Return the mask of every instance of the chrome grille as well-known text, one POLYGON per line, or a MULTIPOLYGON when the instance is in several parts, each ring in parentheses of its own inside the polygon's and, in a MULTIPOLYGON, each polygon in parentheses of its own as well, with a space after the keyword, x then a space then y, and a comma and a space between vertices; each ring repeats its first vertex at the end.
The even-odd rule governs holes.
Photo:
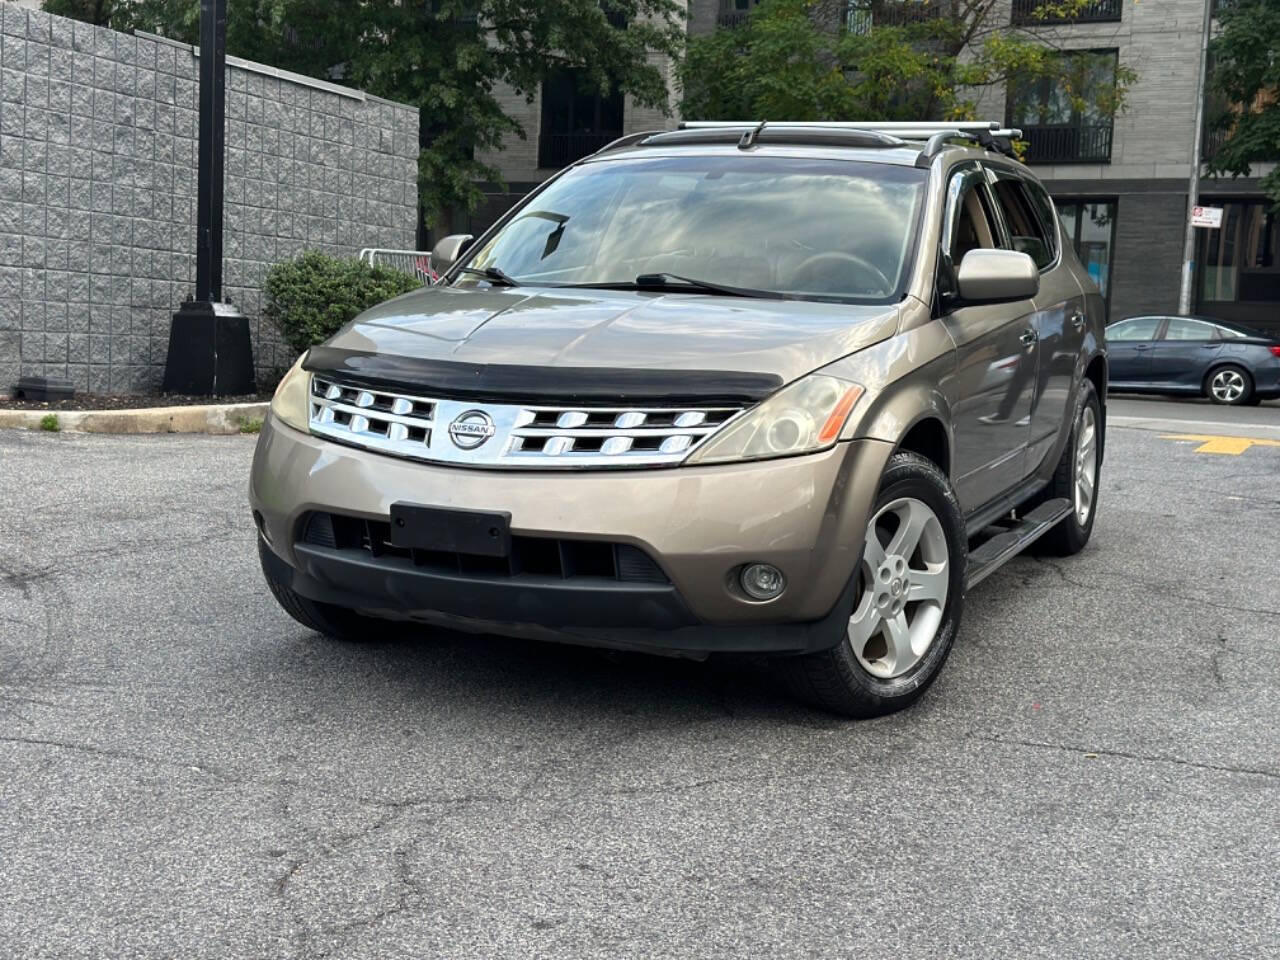
POLYGON ((736 406, 622 407, 592 407, 482 403, 427 397, 347 383, 317 375, 311 381, 310 423, 313 433, 393 455, 422 460, 479 466, 541 468, 664 466, 682 462, 698 445, 743 411, 736 406))

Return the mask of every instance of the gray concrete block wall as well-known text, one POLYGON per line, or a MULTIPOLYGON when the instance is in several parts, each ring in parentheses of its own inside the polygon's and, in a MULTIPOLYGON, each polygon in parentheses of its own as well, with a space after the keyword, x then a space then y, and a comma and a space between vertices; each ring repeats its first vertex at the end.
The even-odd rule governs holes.
MULTIPOLYGON (((127 35, 0 2, 0 390, 8 390, 21 374, 67 377, 83 392, 142 393, 158 391, 163 376, 171 314, 194 292, 197 152, 198 56, 190 47, 144 36, 127 35)), ((294 359, 262 316, 262 286, 269 266, 310 247, 348 256, 367 246, 412 247, 416 224, 418 114, 416 109, 234 59, 228 66, 224 295, 250 317, 257 370, 263 380, 294 359)))

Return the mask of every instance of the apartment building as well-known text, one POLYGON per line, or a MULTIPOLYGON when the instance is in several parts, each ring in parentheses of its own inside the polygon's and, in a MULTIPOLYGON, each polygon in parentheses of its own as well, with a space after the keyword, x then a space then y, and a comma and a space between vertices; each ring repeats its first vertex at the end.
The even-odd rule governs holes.
MULTIPOLYGON (((1005 120, 1022 128, 1028 145, 1027 161, 1048 185, 1081 258, 1107 297, 1112 317, 1177 312, 1197 103, 1202 94, 1197 80, 1205 3, 1219 0, 1092 0, 1069 22, 1047 20, 1036 12, 1046 0, 1002 0, 990 13, 993 19, 1037 34, 1077 59, 1076 83, 1113 85, 1118 63, 1136 71, 1126 109, 1115 119, 1075 107, 1067 92, 1045 83, 994 88, 980 95, 980 117, 1005 120)), ((1248 178, 1201 181, 1199 202, 1225 208, 1221 229, 1197 228, 1192 308, 1197 312, 1280 330, 1280 218, 1272 213, 1257 184, 1267 167, 1248 178)), ((472 220, 472 230, 486 226, 511 203, 557 169, 625 133, 673 126, 674 118, 637 108, 621 95, 603 99, 577 95, 567 77, 551 77, 532 104, 512 95, 505 104, 530 133, 528 141, 512 140, 504 150, 485 158, 503 171, 511 192, 493 194, 472 220)), ((931 15, 939 0, 857 0, 833 5, 846 29, 873 29, 876 23, 931 15)), ((738 27, 757 0, 688 0, 689 34, 738 27)), ((1206 135, 1203 150, 1212 152, 1215 138, 1206 135)))
MULTIPOLYGON (((641 106, 622 90, 605 95, 585 91, 578 70, 560 69, 552 71, 531 100, 509 88, 498 88, 497 95, 506 113, 521 123, 527 138, 508 137, 501 151, 477 154, 477 158, 499 169, 505 182, 505 191, 496 184, 485 184, 486 200, 469 218, 459 218, 467 232, 479 233, 521 197, 558 170, 628 133, 673 128, 678 118, 659 109, 641 106)), ((651 61, 665 76, 673 109, 678 98, 674 65, 667 56, 651 55, 651 61)))

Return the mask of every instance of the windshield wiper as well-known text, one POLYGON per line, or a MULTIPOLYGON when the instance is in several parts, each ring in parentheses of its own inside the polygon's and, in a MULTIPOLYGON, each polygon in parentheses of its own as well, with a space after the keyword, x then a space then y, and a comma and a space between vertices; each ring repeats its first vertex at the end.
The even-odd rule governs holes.
POLYGON ((492 266, 481 268, 467 266, 460 269, 462 273, 478 275, 490 281, 490 283, 497 286, 514 287, 521 286, 520 282, 509 276, 499 268, 492 266))
POLYGON ((658 289, 702 292, 725 296, 771 299, 792 299, 786 295, 772 291, 730 286, 663 272, 638 275, 633 282, 622 281, 568 284, 559 285, 566 287, 592 289, 640 290, 658 289))

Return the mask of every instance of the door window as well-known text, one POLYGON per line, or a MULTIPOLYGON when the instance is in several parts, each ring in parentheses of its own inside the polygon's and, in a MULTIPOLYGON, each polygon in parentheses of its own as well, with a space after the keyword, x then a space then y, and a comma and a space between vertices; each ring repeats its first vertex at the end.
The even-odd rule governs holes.
POLYGON ((1106 341, 1148 341, 1152 340, 1161 321, 1159 317, 1127 319, 1106 329, 1106 341))
POLYGON ((958 266, 968 252, 974 249, 993 249, 998 246, 985 185, 981 172, 976 167, 957 175, 953 178, 948 191, 947 225, 945 229, 946 247, 954 266, 958 266))
POLYGON ((1218 339, 1217 334, 1217 328, 1211 324, 1196 320, 1181 318, 1170 318, 1163 340, 1186 340, 1205 341, 1218 339))
POLYGON ((1051 265, 1054 259, 1053 246, 1050 236, 1036 211, 1026 188, 1020 179, 997 171, 994 191, 1010 235, 1011 249, 1028 254, 1041 271, 1051 265))

